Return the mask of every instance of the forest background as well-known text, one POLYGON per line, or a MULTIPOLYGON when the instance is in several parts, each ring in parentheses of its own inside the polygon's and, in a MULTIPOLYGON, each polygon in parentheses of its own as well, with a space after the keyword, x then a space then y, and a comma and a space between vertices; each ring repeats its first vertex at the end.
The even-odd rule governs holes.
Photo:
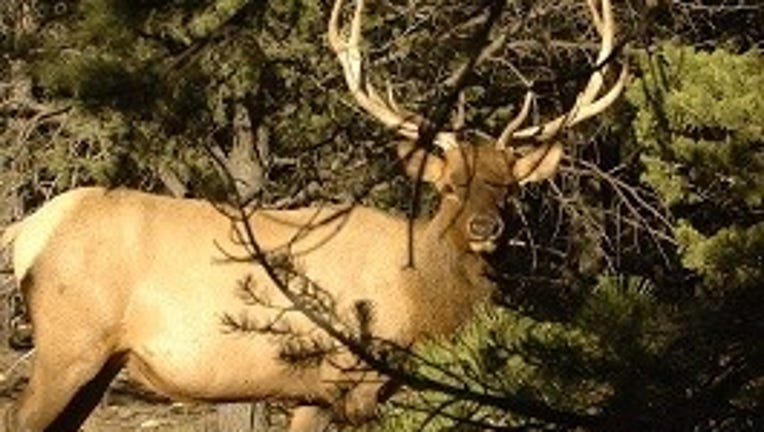
MULTIPOLYGON (((509 216, 513 236, 494 259, 499 292, 481 316, 454 338, 420 347, 410 374, 461 389, 454 393, 425 388, 399 394, 385 406, 376 428, 391 430, 601 430, 764 430, 764 114, 763 7, 755 0, 630 0, 616 3, 620 52, 634 72, 624 97, 605 114, 565 134, 566 157, 560 174, 552 181, 524 189, 509 216)), ((388 168, 395 162, 395 136, 354 108, 324 36, 331 4, 328 0, 162 0, 4 0, 0 6, 0 220, 4 224, 26 214, 56 194, 80 185, 124 186, 171 195, 224 200, 232 196, 228 173, 238 179, 237 194, 262 206, 286 208, 329 202, 357 202, 411 215, 429 211, 432 197, 414 203, 411 182, 388 168)), ((388 85, 407 109, 431 116, 448 102, 449 80, 475 49, 475 36, 492 8, 501 8, 500 19, 492 26, 489 41, 503 39, 503 45, 474 68, 460 90, 467 110, 460 133, 476 141, 487 133, 496 137, 530 85, 540 95, 532 116, 543 120, 568 110, 594 66, 598 42, 584 1, 381 0, 370 3, 364 31, 375 80, 388 85)))

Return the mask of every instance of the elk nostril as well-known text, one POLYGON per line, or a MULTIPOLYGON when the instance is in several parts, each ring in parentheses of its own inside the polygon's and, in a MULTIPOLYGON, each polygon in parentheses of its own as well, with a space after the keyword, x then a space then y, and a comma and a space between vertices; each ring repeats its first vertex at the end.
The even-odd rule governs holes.
POLYGON ((471 218, 468 224, 469 235, 474 238, 485 239, 493 239, 499 237, 503 231, 504 227, 503 222, 499 218, 486 215, 476 215, 471 218))

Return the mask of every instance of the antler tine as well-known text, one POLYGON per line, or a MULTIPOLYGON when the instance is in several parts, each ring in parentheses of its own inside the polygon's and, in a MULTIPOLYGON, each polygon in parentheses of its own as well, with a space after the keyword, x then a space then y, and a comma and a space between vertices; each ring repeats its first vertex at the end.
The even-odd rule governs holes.
POLYGON ((588 5, 591 13, 593 22, 598 32, 602 36, 602 31, 603 21, 602 17, 599 12, 600 12, 597 7, 595 0, 587 0, 588 5))
POLYGON ((614 39, 615 25, 610 0, 601 0, 603 9, 602 14, 600 14, 594 0, 587 0, 591 12, 594 25, 602 39, 602 43, 600 51, 596 60, 595 67, 597 68, 590 78, 585 89, 578 98, 578 103, 581 108, 592 102, 604 84, 604 75, 608 68, 607 62, 612 54, 614 47, 614 39))
MULTIPOLYGON (((364 5, 364 0, 357 0, 350 29, 350 33, 347 40, 343 40, 339 27, 340 16, 343 0, 336 0, 330 17, 328 33, 328 40, 342 67, 345 80, 350 91, 359 106, 386 126, 406 138, 414 140, 419 138, 421 118, 412 114, 405 113, 398 108, 390 91, 387 100, 383 99, 367 79, 367 75, 363 68, 363 57, 360 49, 362 16, 364 5)), ((456 134, 449 132, 439 132, 433 139, 433 143, 445 149, 457 146, 456 134)))
POLYGON ((530 89, 526 94, 522 107, 514 119, 509 122, 508 123, 500 136, 496 141, 496 147, 499 149, 506 149, 512 139, 517 128, 520 127, 527 117, 530 111, 531 106, 535 98, 535 93, 530 89))
POLYGON ((536 125, 514 132, 511 138, 520 139, 534 138, 539 141, 546 141, 557 135, 562 129, 576 124, 601 112, 615 100, 621 93, 628 78, 628 71, 625 64, 621 66, 621 70, 618 80, 606 94, 596 99, 604 84, 604 76, 607 69, 607 63, 612 55, 615 45, 614 40, 615 26, 612 8, 610 0, 601 0, 601 13, 595 4, 596 0, 587 0, 593 19, 594 24, 601 38, 601 47, 597 57, 596 68, 583 91, 579 95, 575 104, 569 112, 541 125, 536 125))

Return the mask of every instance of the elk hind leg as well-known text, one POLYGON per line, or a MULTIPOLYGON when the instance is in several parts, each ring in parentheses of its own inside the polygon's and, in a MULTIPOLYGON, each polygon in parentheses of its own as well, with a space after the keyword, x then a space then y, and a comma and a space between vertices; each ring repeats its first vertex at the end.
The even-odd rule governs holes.
POLYGON ((124 363, 124 356, 117 354, 110 355, 103 351, 99 353, 92 353, 66 361, 59 357, 38 354, 28 386, 19 402, 15 417, 15 425, 11 426, 11 432, 76 432, 97 404, 110 383, 124 363))
POLYGON ((116 354, 109 358, 96 375, 81 387, 79 389, 64 409, 62 413, 58 415, 56 419, 47 429, 51 431, 68 430, 77 431, 100 401, 111 382, 124 365, 124 356, 116 354))

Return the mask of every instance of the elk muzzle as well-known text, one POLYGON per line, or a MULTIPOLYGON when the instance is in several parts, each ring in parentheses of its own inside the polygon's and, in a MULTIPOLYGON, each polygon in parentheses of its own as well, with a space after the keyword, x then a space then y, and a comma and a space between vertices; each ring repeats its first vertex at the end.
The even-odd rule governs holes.
POLYGON ((476 214, 470 218, 467 224, 467 230, 470 248, 473 252, 480 253, 492 253, 497 247, 497 240, 502 234, 504 230, 504 222, 498 216, 483 214, 476 214))

